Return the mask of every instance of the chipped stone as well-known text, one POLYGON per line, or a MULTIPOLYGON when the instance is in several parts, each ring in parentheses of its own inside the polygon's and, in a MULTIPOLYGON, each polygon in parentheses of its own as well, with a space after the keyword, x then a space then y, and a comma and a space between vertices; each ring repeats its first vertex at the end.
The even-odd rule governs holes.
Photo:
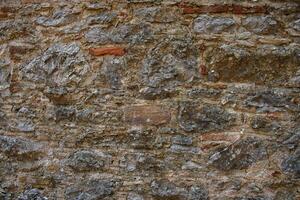
POLYGON ((224 32, 229 32, 233 31, 233 29, 236 23, 234 19, 233 18, 225 17, 211 17, 207 15, 203 15, 196 18, 194 22, 194 31, 197 33, 204 33, 208 34, 211 33, 218 34, 224 32))

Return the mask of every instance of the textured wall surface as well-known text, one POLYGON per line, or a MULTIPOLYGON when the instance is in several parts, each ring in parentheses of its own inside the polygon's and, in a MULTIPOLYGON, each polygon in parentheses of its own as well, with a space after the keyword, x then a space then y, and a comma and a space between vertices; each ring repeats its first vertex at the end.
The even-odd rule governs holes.
POLYGON ((300 200, 300 2, 296 0, 112 0, 105 1, 54 0, 0 0, 0 200, 39 200, 96 200, 100 199, 153 200, 300 200))

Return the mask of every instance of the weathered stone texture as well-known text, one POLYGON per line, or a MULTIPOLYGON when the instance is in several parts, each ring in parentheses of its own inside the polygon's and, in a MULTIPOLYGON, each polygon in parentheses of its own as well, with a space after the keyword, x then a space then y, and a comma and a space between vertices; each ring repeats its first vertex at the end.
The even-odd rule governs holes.
POLYGON ((202 200, 300 200, 299 171, 300 149, 300 18, 299 0, 84 0, 0 0, 0 200, 202 200))

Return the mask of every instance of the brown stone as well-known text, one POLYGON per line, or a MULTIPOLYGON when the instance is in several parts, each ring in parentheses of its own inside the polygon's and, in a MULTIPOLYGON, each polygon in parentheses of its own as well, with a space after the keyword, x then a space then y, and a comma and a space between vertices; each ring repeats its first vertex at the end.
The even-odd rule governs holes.
POLYGON ((218 4, 212 5, 206 5, 194 6, 190 6, 185 4, 181 4, 180 6, 182 9, 183 14, 194 14, 213 13, 225 13, 242 14, 261 13, 267 13, 267 8, 264 6, 245 6, 233 4, 228 4, 216 5, 218 4))
POLYGON ((94 56, 102 56, 106 55, 123 56, 125 53, 125 49, 121 47, 104 47, 102 48, 91 48, 89 49, 89 53, 94 56))
POLYGON ((130 106, 125 108, 124 111, 124 118, 127 123, 135 125, 158 125, 168 123, 170 120, 171 116, 169 111, 161 106, 155 105, 133 105, 135 106, 130 106))
POLYGON ((209 134, 204 134, 200 136, 200 140, 203 141, 220 141, 233 142, 237 141, 240 137, 241 136, 237 134, 221 133, 207 133, 209 134))

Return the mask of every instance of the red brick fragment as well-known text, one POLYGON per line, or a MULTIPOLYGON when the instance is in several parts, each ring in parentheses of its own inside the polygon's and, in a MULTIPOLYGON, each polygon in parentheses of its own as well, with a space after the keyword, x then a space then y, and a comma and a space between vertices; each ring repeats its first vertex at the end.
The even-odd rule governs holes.
POLYGON ((171 118, 171 115, 169 111, 163 107, 158 105, 135 105, 133 106, 129 106, 124 109, 124 116, 125 122, 126 122, 133 125, 157 125, 164 124, 169 122, 171 118))
POLYGON ((125 53, 125 49, 121 47, 104 47, 102 48, 91 48, 89 49, 89 53, 94 56, 102 56, 106 55, 123 56, 125 53))
POLYGON ((200 74, 204 76, 204 75, 208 75, 208 71, 205 65, 200 65, 200 74))

